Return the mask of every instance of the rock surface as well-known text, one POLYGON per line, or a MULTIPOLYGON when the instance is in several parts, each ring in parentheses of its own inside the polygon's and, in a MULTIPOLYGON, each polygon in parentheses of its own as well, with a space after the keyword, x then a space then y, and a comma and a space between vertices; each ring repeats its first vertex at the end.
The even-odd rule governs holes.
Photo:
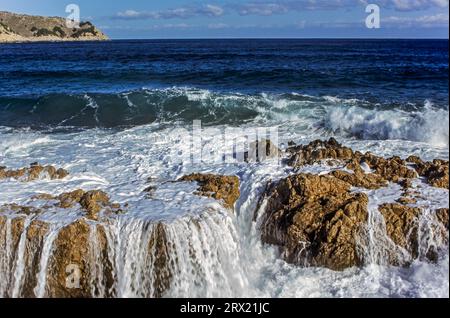
POLYGON ((31 215, 32 214, 39 214, 53 208, 58 208, 67 209, 79 205, 82 210, 86 213, 86 218, 97 221, 99 218, 99 213, 104 210, 104 211, 109 213, 118 214, 122 212, 120 204, 110 202, 109 196, 104 192, 99 190, 85 191, 79 189, 68 193, 63 193, 58 196, 54 196, 47 194, 34 195, 33 200, 38 200, 49 201, 49 203, 42 208, 37 208, 30 206, 23 206, 16 204, 7 204, 0 207, 0 212, 10 211, 19 214, 31 215))
POLYGON ((47 17, 26 15, 0 11, 0 42, 25 42, 48 41, 95 41, 106 40, 109 38, 90 22, 81 22, 78 28, 68 28, 66 25, 66 19, 58 17, 47 17))
POLYGON ((288 148, 287 152, 291 156, 286 160, 289 165, 297 168, 307 165, 326 162, 330 164, 337 163, 347 163, 349 169, 354 170, 358 174, 357 178, 347 176, 347 180, 354 179, 354 183, 367 188, 368 184, 366 180, 361 180, 360 176, 362 176, 360 166, 364 165, 371 170, 372 176, 365 176, 373 180, 369 183, 382 185, 383 180, 400 183, 407 179, 413 179, 419 176, 424 177, 427 183, 435 187, 445 188, 449 189, 449 162, 444 160, 437 159, 432 162, 426 162, 417 157, 412 156, 404 160, 399 157, 384 158, 374 155, 369 152, 365 154, 353 150, 340 144, 333 138, 326 141, 316 140, 307 145, 293 146, 288 148))
POLYGON ((16 170, 9 170, 5 167, 0 167, 0 179, 12 178, 23 181, 32 181, 40 178, 47 177, 51 179, 62 179, 69 175, 67 171, 61 168, 56 168, 53 166, 47 165, 49 166, 43 166, 35 163, 27 167, 16 170))
POLYGON ((244 153, 244 158, 245 162, 263 162, 269 159, 273 159, 278 158, 283 153, 271 140, 267 139, 262 139, 251 143, 249 146, 249 151, 244 153))
MULTIPOLYGON (((419 258, 433 261, 437 259, 438 251, 448 246, 448 209, 440 209, 431 213, 437 224, 431 231, 436 244, 424 252, 419 249, 420 229, 419 224, 426 208, 415 206, 420 195, 412 189, 412 180, 422 175, 431 186, 448 188, 448 162, 441 160, 430 162, 424 162, 418 158, 410 158, 406 160, 396 157, 385 159, 369 153, 363 154, 341 145, 334 138, 327 141, 316 141, 304 146, 294 145, 288 149, 288 164, 296 168, 317 163, 336 165, 346 168, 332 171, 325 175, 316 175, 305 173, 296 174, 272 184, 265 191, 266 208, 261 220, 261 234, 263 242, 279 246, 284 259, 292 263, 309 266, 322 266, 335 270, 342 270, 349 267, 364 265, 365 260, 362 252, 365 234, 368 228, 369 200, 366 191, 380 189, 387 186, 389 182, 395 182, 402 186, 403 192, 397 203, 382 204, 378 209, 384 219, 387 237, 399 248, 409 253, 409 260, 419 258)), ((387 263, 404 266, 409 264, 404 259, 400 258, 392 251, 387 257, 387 263)))
POLYGON ((179 181, 188 182, 197 182, 199 186, 197 194, 203 196, 210 197, 223 202, 224 206, 229 209, 233 209, 236 202, 240 196, 240 188, 239 190, 240 182, 238 176, 224 176, 209 174, 193 174, 182 177, 179 181))
POLYGON ((367 220, 367 207, 368 199, 366 195, 361 193, 351 193, 351 185, 332 176, 320 176, 309 174, 300 174, 282 180, 269 190, 267 210, 261 228, 263 242, 280 246, 285 260, 292 263, 316 266, 325 266, 332 269, 339 270, 362 264, 362 260, 358 258, 356 240, 363 226, 367 220))

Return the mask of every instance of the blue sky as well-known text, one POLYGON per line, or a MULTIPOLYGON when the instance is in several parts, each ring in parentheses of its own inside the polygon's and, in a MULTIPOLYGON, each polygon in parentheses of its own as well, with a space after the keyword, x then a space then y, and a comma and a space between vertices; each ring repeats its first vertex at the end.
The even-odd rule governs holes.
POLYGON ((91 20, 112 38, 244 38, 248 37, 257 38, 271 37, 278 38, 327 38, 344 37, 373 38, 448 38, 449 0, 266 0, 218 0, 214 1, 158 0, 145 1, 141 0, 113 1, 83 0, 64 1, 58 0, 0 0, 0 10, 51 16, 65 16, 65 6, 71 3, 78 4, 81 10, 81 20, 91 20), (381 10, 381 29, 369 29, 364 26, 367 15, 365 9, 368 3, 378 4, 381 10))

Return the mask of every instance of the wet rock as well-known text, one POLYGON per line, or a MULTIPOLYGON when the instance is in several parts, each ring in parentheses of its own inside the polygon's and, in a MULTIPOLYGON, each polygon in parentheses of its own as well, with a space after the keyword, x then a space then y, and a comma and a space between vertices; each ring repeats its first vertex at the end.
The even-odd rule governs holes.
POLYGON ((98 220, 98 213, 104 208, 110 206, 110 203, 108 195, 102 191, 94 190, 96 191, 89 191, 84 194, 80 201, 80 205, 85 209, 87 213, 87 217, 94 220, 98 220))
POLYGON ((417 178, 417 173, 412 169, 410 169, 405 161, 398 157, 394 157, 386 159, 369 153, 363 154, 357 151, 355 152, 351 149, 340 144, 333 137, 327 141, 316 140, 307 145, 302 145, 288 148, 287 152, 291 155, 288 161, 289 166, 298 167, 326 162, 331 163, 342 163, 346 164, 348 169, 354 170, 356 176, 351 176, 340 173, 339 177, 343 177, 349 182, 359 187, 365 187, 371 189, 378 188, 384 186, 384 180, 395 182, 405 179, 417 178), (360 167, 364 164, 368 169, 373 170, 369 174, 360 167))
POLYGON ((238 176, 224 176, 209 174, 193 174, 186 176, 182 177, 179 181, 188 182, 197 182, 199 186, 197 194, 202 196, 211 197, 217 200, 222 201, 226 208, 233 209, 235 202, 239 199, 240 195, 240 184, 238 176))
POLYGON ((413 258, 417 258, 418 254, 418 219, 421 213, 421 209, 416 207, 409 207, 402 204, 394 203, 387 203, 379 206, 379 210, 383 216, 386 224, 386 233, 396 245, 400 246, 410 252, 413 258))
POLYGON ((407 166, 405 161, 398 157, 394 157, 386 159, 378 156, 376 156, 370 153, 366 153, 359 158, 361 163, 366 163, 374 172, 382 177, 387 180, 394 182, 399 182, 405 179, 412 179, 417 177, 417 173, 412 169, 407 166))
POLYGON ((247 162, 262 162, 266 160, 271 159, 277 158, 281 155, 282 151, 270 140, 266 139, 262 139, 254 142, 250 143, 249 147, 249 151, 244 153, 244 160, 247 162))
POLYGON ((291 156, 288 160, 288 165, 295 167, 300 167, 306 165, 311 165, 317 163, 319 163, 324 160, 328 160, 332 159, 337 160, 350 160, 354 158, 354 153, 352 149, 343 146, 337 142, 334 138, 330 138, 328 141, 324 141, 318 140, 314 141, 307 145, 301 145, 288 148, 287 151, 291 156))
POLYGON ((402 196, 395 202, 397 202, 403 205, 408 205, 415 204, 417 203, 417 199, 412 197, 406 196, 402 196))
POLYGON ((40 178, 46 176, 51 179, 62 179, 66 177, 69 173, 65 170, 61 168, 58 169, 52 166, 42 166, 37 163, 33 163, 28 167, 16 170, 7 170, 6 167, 1 167, 0 172, 0 179, 12 178, 23 181, 32 181, 40 178))
MULTIPOLYGON (((83 220, 79 220, 66 226, 60 230, 53 244, 53 252, 49 260, 47 279, 47 293, 48 297, 57 298, 89 298, 96 295, 95 286, 104 285, 105 292, 111 290, 113 280, 112 266, 107 255, 107 241, 105 233, 101 226, 92 227, 83 220), (96 261, 102 262, 103 276, 103 282, 93 282, 91 266, 95 266, 96 261), (92 235, 96 236, 97 245, 101 259, 97 260, 92 258, 92 246, 90 243, 93 237, 92 235)), ((105 294, 106 297, 111 295, 105 294)))
POLYGON ((331 176, 320 176, 309 174, 299 174, 282 180, 272 186, 267 195, 267 207, 261 227, 262 237, 263 242, 279 246, 284 259, 291 263, 310 266, 323 266, 335 270, 342 270, 349 267, 361 265, 362 261, 357 252, 357 238, 367 220, 368 214, 367 209, 368 199, 367 195, 360 193, 352 193, 350 184, 331 176))
POLYGON ((442 160, 436 159, 431 162, 426 162, 415 156, 409 156, 406 161, 414 164, 413 166, 420 176, 426 179, 427 183, 435 187, 444 188, 449 189, 449 161, 442 160))
POLYGON ((164 223, 158 223, 153 228, 151 238, 149 241, 148 249, 153 256, 152 260, 153 262, 154 276, 155 280, 153 285, 154 293, 153 297, 157 298, 161 298, 170 287, 172 281, 173 275, 170 264, 171 260, 171 252, 172 254, 171 245, 167 237, 166 229, 164 223))
POLYGON ((356 169, 353 174, 345 171, 337 170, 330 173, 335 177, 350 184, 355 187, 370 189, 378 189, 387 185, 387 181, 379 175, 370 173, 370 175, 356 169))
MULTIPOLYGON (((384 218, 386 226, 386 232, 389 237, 396 245, 401 247, 409 253, 412 259, 419 259, 432 261, 436 261, 441 250, 448 250, 448 214, 448 209, 440 209, 435 211, 435 216, 436 220, 442 223, 447 229, 446 230, 441 227, 433 225, 426 229, 428 235, 432 235, 433 239, 433 243, 424 252, 424 242, 420 242, 420 236, 421 236, 419 224, 421 215, 423 214, 423 208, 407 206, 399 203, 387 203, 382 205, 378 208, 384 218)), ((408 265, 408 263, 402 263, 402 260, 393 258, 390 262, 395 265, 408 265)))
POLYGON ((38 214, 42 213, 42 210, 34 207, 27 206, 23 206, 16 204, 5 204, 7 205, 0 206, 0 213, 5 212, 12 212, 18 214, 30 215, 33 214, 38 214))
POLYGON ((436 210, 436 214, 438 221, 442 223, 447 229, 448 231, 449 227, 449 208, 442 208, 436 210))
POLYGON ((35 200, 55 201, 56 202, 48 205, 41 208, 37 208, 29 206, 23 206, 16 204, 7 204, 0 207, 0 212, 5 212, 9 211, 18 214, 23 214, 27 215, 34 214, 40 214, 49 209, 56 208, 66 209, 75 207, 77 205, 86 212, 86 218, 97 221, 99 218, 99 213, 103 210, 111 213, 118 214, 123 213, 120 204, 111 202, 108 196, 105 192, 98 190, 94 190, 86 192, 80 189, 71 192, 60 194, 59 196, 55 196, 48 194, 39 194, 31 198, 35 200))

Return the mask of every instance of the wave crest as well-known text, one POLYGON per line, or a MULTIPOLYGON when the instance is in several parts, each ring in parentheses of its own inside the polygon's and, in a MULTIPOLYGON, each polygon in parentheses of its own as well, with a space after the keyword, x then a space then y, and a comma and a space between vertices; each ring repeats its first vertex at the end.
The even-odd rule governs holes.
POLYGON ((346 108, 342 107, 330 108, 325 119, 325 128, 336 134, 364 139, 380 140, 395 139, 416 141, 429 143, 435 146, 444 147, 449 147, 449 114, 448 110, 440 109, 433 106, 428 100, 422 109, 409 112, 402 110, 390 110, 370 109, 354 106, 346 108))

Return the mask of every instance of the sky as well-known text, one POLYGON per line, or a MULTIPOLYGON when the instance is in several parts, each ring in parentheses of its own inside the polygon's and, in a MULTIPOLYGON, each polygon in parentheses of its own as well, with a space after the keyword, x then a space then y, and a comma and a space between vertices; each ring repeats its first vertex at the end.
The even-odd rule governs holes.
POLYGON ((122 1, 76 0, 69 1, 53 0, 0 0, 0 11, 7 11, 48 16, 67 16, 66 5, 75 4, 79 6, 82 20, 91 21, 113 39, 203 38, 445 38, 449 38, 449 0, 225 0, 197 1, 175 0, 130 0, 122 1), (380 9, 380 28, 367 28, 365 22, 368 15, 366 8, 368 4, 376 4, 380 9))

